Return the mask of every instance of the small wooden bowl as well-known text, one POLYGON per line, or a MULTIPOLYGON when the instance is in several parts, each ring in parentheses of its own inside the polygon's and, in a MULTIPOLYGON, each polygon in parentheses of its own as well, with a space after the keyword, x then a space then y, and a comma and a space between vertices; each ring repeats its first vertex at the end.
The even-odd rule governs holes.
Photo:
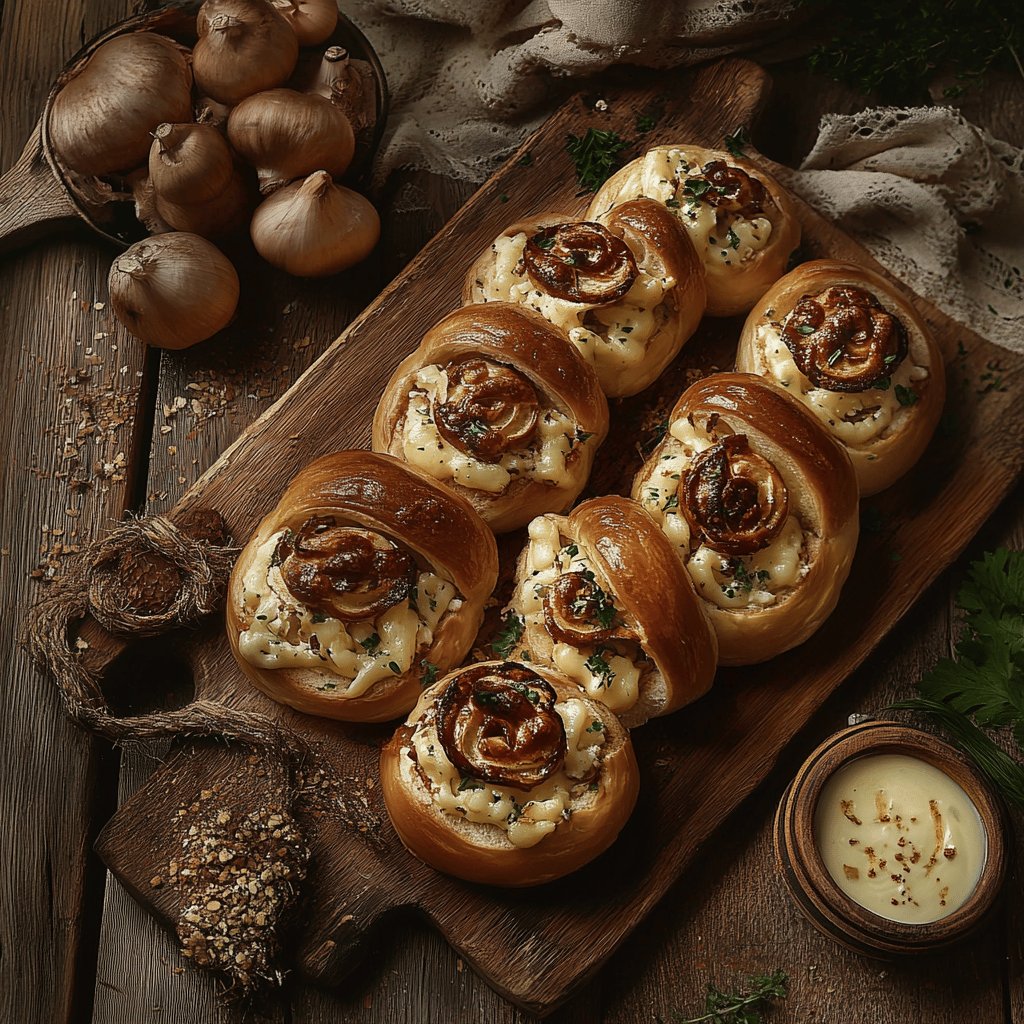
POLYGON ((924 731, 893 722, 873 721, 850 727, 831 736, 809 756, 783 795, 776 813, 774 831, 775 860, 799 909, 819 931, 855 951, 875 958, 888 959, 934 951, 952 945, 976 929, 990 912, 1005 878, 1008 859, 1007 818, 1001 801, 985 781, 954 748, 924 731), (861 906, 841 890, 826 869, 816 842, 814 824, 818 799, 832 774, 856 758, 869 754, 899 754, 915 757, 940 769, 958 783, 977 808, 987 839, 986 859, 976 887, 965 903, 944 918, 926 923, 907 923, 887 920, 861 906))

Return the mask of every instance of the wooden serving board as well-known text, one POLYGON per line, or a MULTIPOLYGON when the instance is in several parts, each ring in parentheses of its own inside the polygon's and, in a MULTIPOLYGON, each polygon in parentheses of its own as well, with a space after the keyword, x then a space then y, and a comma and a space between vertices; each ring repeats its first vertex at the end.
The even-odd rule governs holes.
MULTIPOLYGON (((300 973, 322 984, 336 984, 356 963, 367 931, 388 916, 414 910, 426 915, 492 986, 518 1004, 539 1014, 552 1010, 603 963, 684 871, 699 847, 769 772, 784 746, 961 550, 1015 481, 1023 465, 1022 360, 987 343, 915 297, 945 351, 950 379, 947 412, 933 445, 910 475, 866 506, 861 544, 839 607, 821 631, 802 647, 760 667, 720 671, 713 691, 698 704, 634 732, 642 779, 640 803, 618 842, 596 862, 566 880, 526 892, 468 885, 438 874, 407 855, 390 826, 376 785, 378 748, 391 729, 324 722, 278 707, 251 687, 234 665, 219 624, 178 640, 194 669, 196 695, 273 715, 312 742, 329 779, 316 811, 304 816, 313 854, 307 899, 292 946, 300 973)), ((375 403, 391 371, 434 322, 458 304, 462 278, 471 261, 509 222, 549 209, 576 215, 585 208, 565 146, 566 133, 605 127, 635 141, 633 156, 656 144, 682 140, 721 148, 725 134, 752 122, 764 99, 768 76, 750 61, 728 60, 675 79, 671 94, 637 91, 607 96, 609 111, 599 113, 578 97, 565 104, 436 236, 400 276, 270 410, 238 440, 184 498, 171 515, 202 505, 221 510, 238 541, 245 540, 300 466, 331 450, 367 446, 375 403), (638 133, 637 115, 655 117, 653 131, 638 133)), ((176 891, 155 881, 180 851, 176 812, 185 807, 187 820, 209 807, 246 809, 270 797, 276 784, 247 752, 207 743, 179 749, 138 793, 119 809, 98 840, 99 853, 122 883, 167 923, 178 911, 176 891)), ((641 396, 612 403, 612 430, 597 459, 588 494, 626 492, 652 428, 696 374, 731 366, 741 320, 708 320, 659 382, 641 396)), ((832 256, 877 266, 855 243, 797 201, 804 232, 803 257, 832 256)), ((519 537, 502 544, 506 566, 519 537)), ((386 933, 401 942, 397 926, 386 933)))

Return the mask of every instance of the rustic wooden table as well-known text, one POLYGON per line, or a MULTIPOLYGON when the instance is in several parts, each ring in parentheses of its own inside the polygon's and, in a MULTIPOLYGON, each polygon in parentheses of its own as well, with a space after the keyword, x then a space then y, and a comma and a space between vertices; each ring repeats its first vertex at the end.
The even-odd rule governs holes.
MULTIPOLYGON (((116 324, 105 304, 110 250, 86 236, 52 238, 0 259, 0 359, 9 385, 0 416, 0 450, 6 451, 0 500, 0 588, 8 622, 2 641, 4 682, 0 695, 0 811, 0 1021, 20 1024, 238 1021, 239 1014, 217 1006, 213 979, 184 968, 172 940, 107 876, 90 847, 115 806, 144 782, 164 751, 151 745, 116 752, 78 732, 62 715, 52 682, 32 668, 15 642, 15 622, 70 556, 132 507, 156 513, 169 508, 226 446, 296 378, 472 191, 464 184, 412 173, 395 176, 381 199, 386 235, 376 258, 353 274, 323 282, 296 282, 289 303, 266 311, 266 335, 232 347, 214 343, 180 354, 147 353, 116 324)), ((1000 913, 986 930, 955 952, 911 963, 883 964, 856 957, 818 936, 798 915, 774 872, 770 839, 771 813, 787 781, 811 748, 855 711, 872 711, 909 692, 919 672, 950 648, 952 596, 968 559, 998 544, 1024 545, 1024 509, 1020 487, 964 555, 788 747, 768 780, 722 827, 692 869, 590 985, 550 1021, 635 1023, 698 1013, 706 980, 729 986, 746 973, 781 967, 790 975, 790 997, 770 1014, 771 1021, 1024 1024, 1024 860, 1019 856, 1000 913)), ((337 992, 293 985, 253 1011, 254 1018, 275 1022, 519 1022, 531 1019, 490 991, 430 929, 413 919, 380 936, 362 972, 337 992)), ((86 39, 130 12, 131 0, 0 0, 0 167, 10 167, 28 137, 56 72, 86 39)), ((866 99, 810 75, 793 64, 776 69, 776 91, 756 141, 767 154, 790 163, 807 150, 821 111, 858 109, 866 99)), ((1024 144, 1024 87, 1007 77, 964 100, 966 114, 1017 145, 1024 144)), ((130 702, 135 708, 180 699, 187 686, 174 671, 148 668, 130 702)))

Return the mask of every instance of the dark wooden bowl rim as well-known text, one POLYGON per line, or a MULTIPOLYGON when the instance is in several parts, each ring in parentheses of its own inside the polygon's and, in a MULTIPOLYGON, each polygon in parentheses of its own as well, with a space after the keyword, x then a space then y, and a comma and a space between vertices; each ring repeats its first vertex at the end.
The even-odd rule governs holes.
POLYGON ((914 945, 944 945, 973 929, 992 906, 1005 877, 1007 862, 1007 834, 1005 810, 990 786, 955 748, 925 731, 896 722, 870 721, 842 730, 824 741, 801 767, 783 799, 786 821, 782 824, 802 871, 790 876, 800 884, 806 879, 822 900, 864 937, 876 936, 889 943, 914 945), (974 891, 961 906, 945 917, 926 923, 893 922, 861 906, 839 888, 823 863, 815 838, 814 821, 818 801, 826 784, 835 772, 857 758, 878 754, 899 754, 915 757, 938 768, 957 782, 976 806, 987 838, 986 859, 974 891))

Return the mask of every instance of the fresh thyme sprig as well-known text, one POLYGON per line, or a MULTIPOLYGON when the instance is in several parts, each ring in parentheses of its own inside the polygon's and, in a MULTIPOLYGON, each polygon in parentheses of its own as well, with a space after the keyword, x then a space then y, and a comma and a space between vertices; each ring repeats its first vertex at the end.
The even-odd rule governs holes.
POLYGON ((1024 808, 1024 766, 1000 749, 979 727, 1010 727, 1018 747, 1024 748, 1024 552, 999 549, 972 563, 967 578, 957 595, 957 603, 964 612, 964 631, 955 647, 955 659, 941 659, 919 682, 920 697, 891 705, 896 708, 914 710, 929 716, 946 731, 1007 799, 1024 808))
POLYGON ((771 999, 787 997, 788 975, 778 968, 769 974, 758 974, 747 977, 745 986, 748 991, 724 992, 708 982, 703 1015, 685 1018, 679 1012, 673 1015, 674 1024, 762 1024, 762 1014, 771 999))
POLYGON ((566 147, 575 164, 578 183, 584 192, 595 192, 611 175, 616 168, 621 153, 630 145, 629 141, 621 138, 615 131, 588 128, 583 136, 568 135, 566 147))
POLYGON ((936 73, 947 69, 955 72, 957 84, 946 90, 947 97, 961 94, 990 69, 1001 68, 1019 72, 1024 78, 1021 55, 1024 50, 1024 23, 1020 16, 1019 0, 950 0, 929 4, 895 4, 890 0, 865 0, 855 5, 837 4, 827 0, 801 0, 806 6, 827 7, 829 40, 810 55, 810 65, 865 92, 877 93, 884 102, 915 103, 927 98, 926 83, 936 73))

